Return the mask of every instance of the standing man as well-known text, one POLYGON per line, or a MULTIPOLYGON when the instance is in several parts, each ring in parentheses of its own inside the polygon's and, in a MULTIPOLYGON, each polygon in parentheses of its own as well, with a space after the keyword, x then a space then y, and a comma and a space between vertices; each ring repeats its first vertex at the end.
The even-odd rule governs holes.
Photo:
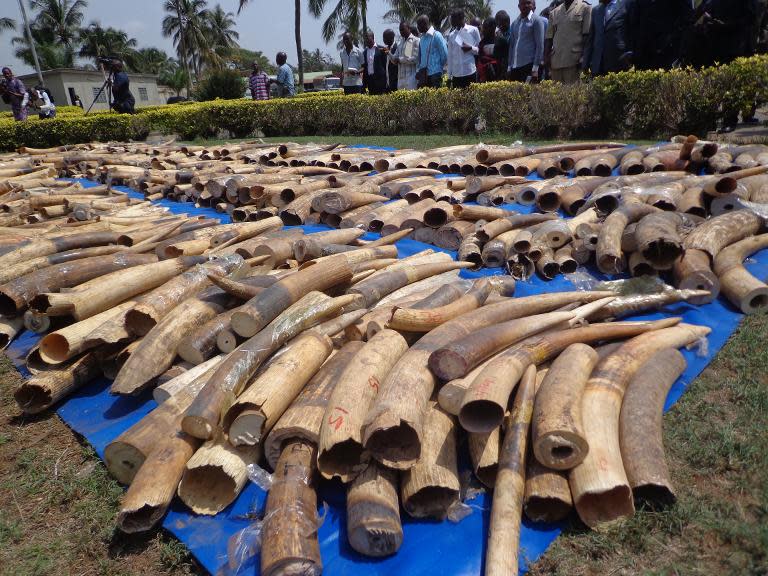
POLYGON ((126 114, 135 114, 135 99, 130 90, 130 83, 128 75, 124 71, 122 60, 113 60, 111 67, 113 73, 112 78, 112 84, 113 100, 111 106, 116 112, 126 114))
POLYGON ((479 45, 481 38, 477 27, 465 24, 465 13, 461 10, 456 10, 451 15, 451 30, 447 36, 448 48, 448 74, 451 87, 456 88, 465 88, 476 81, 477 74, 475 57, 478 55, 479 45))
POLYGON ((545 62, 550 71, 552 80, 568 84, 578 83, 579 79, 584 49, 589 36, 592 7, 584 0, 566 0, 550 12, 550 24, 547 30, 545 46, 545 62))
POLYGON ((411 33, 411 28, 409 23, 405 22, 401 22, 399 26, 400 38, 394 53, 390 53, 389 60, 397 65, 397 90, 411 90, 416 89, 416 71, 419 60, 419 38, 411 33))
POLYGON ((497 67, 499 75, 497 79, 502 80, 506 78, 510 48, 511 20, 509 14, 503 10, 499 10, 495 16, 495 20, 497 29, 494 47, 494 58, 498 63, 497 67))
POLYGON ((370 30, 366 32, 365 39, 366 47, 364 51, 364 63, 363 86, 368 90, 369 95, 378 95, 386 93, 387 83, 387 55, 382 48, 376 45, 374 33, 370 30))
POLYGON ((269 78, 257 62, 253 62, 252 73, 249 78, 249 86, 253 100, 269 100, 269 78))
POLYGON ((536 82, 539 78, 539 64, 543 61, 544 49, 545 25, 543 19, 533 13, 533 0, 520 0, 518 6, 521 14, 512 24, 510 30, 510 48, 508 60, 508 74, 510 80, 523 82, 528 81, 536 82))
POLYGON ((341 65, 343 77, 342 84, 345 95, 352 94, 361 94, 363 90, 363 80, 362 76, 365 66, 365 59, 361 50, 353 44, 352 37, 349 32, 345 32, 342 37, 343 49, 340 54, 341 65))
POLYGON ((386 93, 395 92, 398 88, 398 64, 390 56, 396 54, 397 49, 397 45, 395 42, 395 32, 390 29, 384 30, 383 37, 384 45, 383 50, 387 57, 386 93))
POLYGON ((684 33, 692 23, 693 11, 690 0, 634 0, 628 9, 626 30, 629 49, 632 53, 632 61, 636 68, 645 70, 654 69, 668 69, 681 60, 684 33))
POLYGON ((600 4, 592 10, 589 38, 586 44, 583 60, 583 68, 590 71, 594 75, 600 75, 625 69, 630 66, 632 54, 628 51, 627 36, 628 0, 600 0, 600 4))
POLYGON ((417 87, 427 87, 438 88, 442 86, 443 70, 447 61, 448 55, 446 42, 442 34, 431 25, 428 15, 422 14, 417 19, 417 27, 420 34, 419 55, 419 61, 417 73, 417 87))
POLYGON ((14 76, 10 68, 4 67, 2 70, 3 82, 0 86, 0 95, 4 102, 11 105, 13 116, 16 121, 23 121, 27 119, 27 107, 23 104, 27 91, 22 81, 14 76))
POLYGON ((295 96, 295 91, 294 76, 292 68, 287 63, 287 55, 283 52, 279 52, 276 57, 276 62, 278 66, 278 70, 276 80, 278 87, 278 96, 286 98, 295 96))

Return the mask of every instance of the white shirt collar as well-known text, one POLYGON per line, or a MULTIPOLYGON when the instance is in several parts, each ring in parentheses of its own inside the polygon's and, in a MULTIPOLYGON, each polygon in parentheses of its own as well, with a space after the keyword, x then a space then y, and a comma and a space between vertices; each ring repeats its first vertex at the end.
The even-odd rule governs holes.
POLYGON ((426 33, 428 35, 434 35, 435 31, 434 27, 432 26, 430 26, 430 27, 426 33))
POLYGON ((518 18, 521 20, 526 20, 530 22, 532 19, 534 15, 534 13, 535 12, 531 11, 526 18, 523 18, 521 14, 518 18))

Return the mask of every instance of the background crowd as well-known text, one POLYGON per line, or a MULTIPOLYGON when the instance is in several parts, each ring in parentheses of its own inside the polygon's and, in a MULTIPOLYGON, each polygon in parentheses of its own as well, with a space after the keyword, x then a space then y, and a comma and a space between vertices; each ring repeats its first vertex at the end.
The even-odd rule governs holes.
MULTIPOLYGON (((564 83, 579 82, 583 74, 598 75, 630 69, 665 69, 684 65, 703 66, 730 62, 734 58, 768 50, 768 0, 600 0, 595 6, 586 0, 554 0, 538 14, 535 0, 519 0, 520 15, 513 20, 504 9, 483 21, 475 18, 467 24, 463 10, 451 13, 449 30, 444 36, 424 14, 413 23, 401 21, 397 36, 391 28, 384 31, 379 45, 373 31, 366 32, 364 47, 356 46, 350 33, 343 34, 341 52, 342 86, 346 94, 376 94, 422 87, 441 87, 445 81, 451 88, 463 88, 472 83, 504 80, 526 82, 537 82, 546 79, 564 83)), ((269 98, 269 92, 263 88, 266 76, 260 69, 250 78, 253 98, 269 98)), ((292 75, 286 90, 286 78, 278 79, 281 95, 294 95, 292 75)), ((284 59, 277 64, 288 69, 284 59)))

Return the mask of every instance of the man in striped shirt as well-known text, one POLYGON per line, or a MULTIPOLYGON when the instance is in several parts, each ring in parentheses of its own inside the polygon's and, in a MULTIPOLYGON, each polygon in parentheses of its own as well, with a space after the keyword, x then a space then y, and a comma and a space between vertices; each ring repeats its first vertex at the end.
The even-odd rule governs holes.
POLYGON ((253 101, 254 100, 269 100, 269 79, 266 73, 261 68, 257 62, 253 63, 252 73, 249 79, 249 85, 253 101))

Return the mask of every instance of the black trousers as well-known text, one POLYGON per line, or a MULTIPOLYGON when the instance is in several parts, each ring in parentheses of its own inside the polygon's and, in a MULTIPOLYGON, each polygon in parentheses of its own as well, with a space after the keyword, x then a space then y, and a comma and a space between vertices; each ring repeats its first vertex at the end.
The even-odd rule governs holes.
POLYGON ((459 77, 453 77, 451 87, 456 89, 467 88, 472 83, 476 82, 476 74, 472 74, 467 76, 459 77))
POLYGON ((442 87, 442 82, 443 76, 441 72, 437 74, 429 75, 427 78, 427 86, 431 88, 438 88, 442 87))
POLYGON ((512 68, 509 73, 508 80, 513 81, 525 82, 527 78, 531 76, 532 73, 533 63, 517 68, 512 68))
POLYGON ((363 86, 343 86, 344 93, 345 95, 354 94, 362 94, 363 90, 363 86))

